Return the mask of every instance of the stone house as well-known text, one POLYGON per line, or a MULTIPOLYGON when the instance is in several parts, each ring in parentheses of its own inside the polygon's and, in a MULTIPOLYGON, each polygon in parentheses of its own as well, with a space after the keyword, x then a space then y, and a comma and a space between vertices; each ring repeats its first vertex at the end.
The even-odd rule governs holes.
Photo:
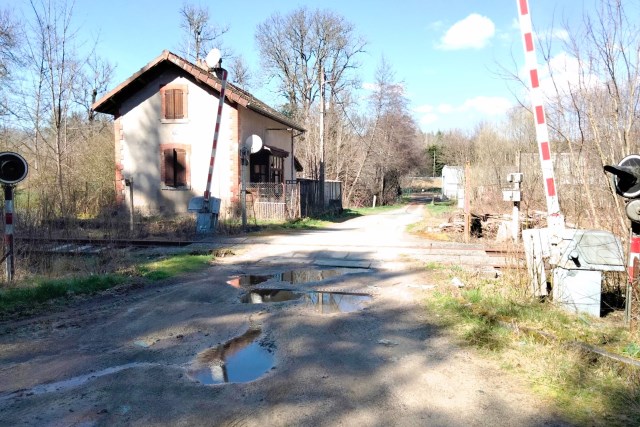
MULTIPOLYGON (((91 106, 94 111, 112 115, 114 120, 117 202, 130 204, 129 191, 125 186, 132 183, 134 206, 137 211, 147 214, 172 214, 186 212, 189 200, 195 196, 202 196, 206 188, 221 87, 221 81, 203 65, 198 66, 166 50, 91 106)), ((227 83, 211 186, 211 195, 221 200, 221 214, 231 213, 239 198, 242 169, 247 182, 264 182, 281 183, 296 179, 296 169, 302 170, 294 155, 294 140, 305 131, 301 126, 240 88, 227 83), (262 150, 250 156, 248 168, 241 168, 240 145, 252 135, 258 135, 264 143, 262 150)))

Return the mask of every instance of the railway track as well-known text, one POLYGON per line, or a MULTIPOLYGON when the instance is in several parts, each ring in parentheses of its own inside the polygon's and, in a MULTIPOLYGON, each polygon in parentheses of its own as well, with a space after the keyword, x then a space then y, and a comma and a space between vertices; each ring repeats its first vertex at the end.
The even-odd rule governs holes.
MULTIPOLYGON (((240 248, 251 246, 262 246, 263 260, 284 261, 288 256, 275 255, 287 249, 288 243, 274 243, 263 237, 252 238, 240 237, 230 238, 220 237, 213 241, 154 239, 100 239, 78 238, 21 238, 17 240, 18 252, 28 245, 28 252, 64 256, 95 256, 116 248, 129 248, 134 249, 149 248, 184 248, 192 245, 209 249, 240 248)), ((523 250, 515 250, 511 247, 497 247, 493 245, 489 247, 479 244, 468 245, 457 243, 426 242, 422 244, 411 244, 407 245, 381 244, 376 248, 379 252, 388 254, 384 257, 390 258, 389 253, 401 254, 420 261, 447 264, 501 268, 513 263, 514 260, 524 260, 523 250)), ((305 252, 321 251, 346 254, 346 258, 357 260, 362 249, 361 245, 303 244, 298 243, 297 256, 305 252)))

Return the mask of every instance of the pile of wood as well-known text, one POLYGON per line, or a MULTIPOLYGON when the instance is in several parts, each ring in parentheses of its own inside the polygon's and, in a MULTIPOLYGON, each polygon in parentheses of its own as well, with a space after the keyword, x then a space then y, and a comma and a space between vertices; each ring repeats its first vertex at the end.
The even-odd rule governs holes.
MULTIPOLYGON (((493 239, 498 235, 498 230, 506 224, 510 227, 512 220, 512 214, 496 213, 486 213, 484 214, 472 213, 470 222, 471 232, 471 236, 493 239)), ((440 230, 449 233, 463 233, 465 226, 465 217, 463 212, 459 211, 453 214, 449 217, 447 222, 440 224, 440 230)), ((544 227, 546 223, 546 213, 536 211, 527 213, 520 213, 520 220, 521 228, 531 228, 544 227)))

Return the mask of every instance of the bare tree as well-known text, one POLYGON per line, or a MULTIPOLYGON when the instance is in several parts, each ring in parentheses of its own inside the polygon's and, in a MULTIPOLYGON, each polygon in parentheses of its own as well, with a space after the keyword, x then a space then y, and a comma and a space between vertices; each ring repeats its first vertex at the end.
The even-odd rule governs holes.
POLYGON ((356 163, 357 167, 353 172, 353 176, 345 176, 346 200, 348 205, 352 202, 355 194, 359 193, 359 199, 368 201, 373 195, 377 196, 381 203, 391 203, 397 199, 401 178, 413 169, 424 166, 424 152, 423 138, 408 108, 408 101, 404 94, 404 86, 396 81, 394 72, 386 60, 382 58, 376 70, 375 88, 369 98, 370 111, 367 130, 364 137, 360 139, 357 152, 353 156, 351 161, 356 163))
POLYGON ((235 85, 247 91, 252 85, 253 76, 249 69, 249 68, 242 56, 233 56, 230 60, 230 65, 227 66, 230 70, 231 79, 235 85))
MULTIPOLYGON (((626 222, 622 204, 611 185, 611 181, 602 173, 602 165, 616 163, 627 155, 637 152, 640 147, 637 137, 640 133, 640 23, 628 17, 626 8, 634 8, 619 1, 600 1, 596 15, 584 15, 583 24, 578 30, 569 31, 570 37, 562 46, 569 54, 568 63, 576 65, 577 73, 569 81, 550 67, 554 91, 553 96, 549 100, 549 120, 558 139, 565 147, 571 162, 571 174, 577 179, 581 189, 572 199, 574 212, 586 215, 587 223, 601 227, 604 220, 612 227, 611 217, 601 215, 603 206, 609 206, 613 203, 618 212, 618 226, 620 231, 624 230, 626 222)), ((543 46, 542 52, 548 63, 553 60, 550 46, 543 46)))
MULTIPOLYGON (((256 40, 262 57, 262 68, 269 79, 276 82, 278 92, 284 99, 284 112, 304 124, 309 131, 297 145, 297 154, 308 176, 317 177, 322 154, 318 128, 320 111, 327 110, 318 104, 321 88, 324 87, 330 112, 334 102, 347 99, 349 90, 356 85, 357 79, 351 71, 358 67, 357 58, 364 50, 365 42, 356 35, 353 25, 340 16, 330 11, 311 11, 306 8, 300 8, 287 15, 276 13, 259 25, 256 31, 256 40)), ((330 133, 326 133, 324 145, 327 153, 334 152, 336 141, 329 141, 330 133)), ((342 107, 325 116, 330 120, 343 120, 342 107)), ((334 121, 325 123, 325 129, 333 129, 339 124, 334 121)), ((332 166, 326 165, 327 171, 332 166)))
POLYGON ((19 26, 17 21, 9 10, 0 10, 0 115, 7 114, 9 106, 2 90, 8 85, 11 68, 19 62, 16 54, 19 42, 20 34, 19 26))
POLYGON ((20 73, 21 81, 12 94, 11 102, 13 117, 14 134, 21 135, 21 150, 31 165, 30 181, 34 183, 41 204, 48 204, 47 212, 66 215, 73 213, 81 204, 76 196, 79 192, 78 185, 86 195, 86 181, 101 181, 108 182, 113 180, 113 139, 108 120, 97 118, 90 109, 92 102, 106 91, 114 68, 95 54, 95 48, 86 56, 77 54, 76 47, 79 42, 76 29, 73 24, 73 3, 68 3, 64 0, 31 0, 30 7, 24 18, 24 41, 20 55, 24 59, 20 73), (84 168, 98 157, 103 167, 84 168))
POLYGON ((276 80, 280 93, 299 117, 307 118, 312 104, 318 99, 320 88, 320 76, 321 70, 326 76, 325 82, 331 82, 331 90, 337 93, 354 82, 353 78, 348 76, 348 71, 357 67, 356 56, 364 51, 365 42, 355 34, 353 25, 337 14, 327 11, 310 11, 305 8, 300 8, 285 16, 276 13, 259 25, 256 31, 256 38, 263 63, 263 69, 267 72, 270 79, 276 80))
POLYGON ((184 31, 183 38, 179 51, 185 58, 195 63, 199 59, 204 58, 213 47, 221 48, 222 36, 229 30, 229 26, 221 26, 215 25, 210 22, 210 15, 207 7, 184 3, 180 10, 181 27, 184 31))

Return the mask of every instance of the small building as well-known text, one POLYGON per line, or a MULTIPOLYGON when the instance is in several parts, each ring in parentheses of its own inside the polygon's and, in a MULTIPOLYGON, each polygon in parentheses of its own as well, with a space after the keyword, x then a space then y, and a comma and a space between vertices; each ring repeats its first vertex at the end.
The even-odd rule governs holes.
POLYGON ((463 167, 457 166, 451 166, 445 165, 442 170, 442 193, 445 198, 458 199, 464 190, 464 172, 463 167))
MULTIPOLYGON (((195 196, 202 196, 206 189, 221 88, 221 81, 203 65, 196 65, 166 50, 95 103, 92 110, 114 116, 116 187, 118 203, 126 201, 125 183, 133 183, 134 208, 143 213, 172 214, 186 212, 189 200, 195 196)), ((263 141, 263 148, 250 156, 248 167, 244 168, 245 182, 282 183, 296 179, 296 169, 302 170, 294 155, 295 139, 305 131, 300 125, 231 83, 227 83, 211 186, 211 195, 221 200, 220 215, 230 214, 239 200, 242 167, 240 156, 240 146, 250 135, 258 135, 263 141)))

